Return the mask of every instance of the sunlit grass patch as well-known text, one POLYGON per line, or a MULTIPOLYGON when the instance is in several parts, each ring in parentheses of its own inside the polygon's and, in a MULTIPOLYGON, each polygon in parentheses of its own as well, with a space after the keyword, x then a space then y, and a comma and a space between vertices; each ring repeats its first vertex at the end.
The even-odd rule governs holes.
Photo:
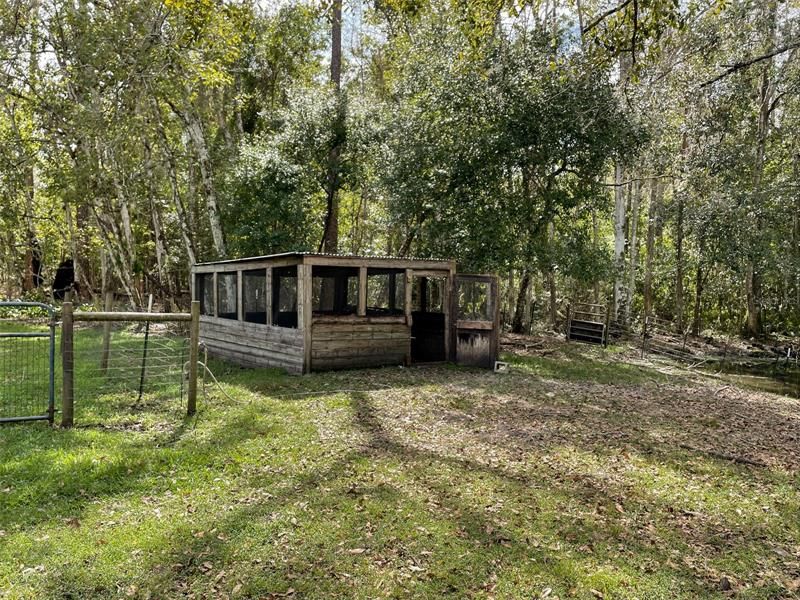
MULTIPOLYGON (((488 598, 717 598, 727 587, 744 598, 790 597, 795 591, 800 534, 797 473, 791 467, 792 439, 761 436, 758 448, 772 466, 758 467, 719 459, 703 449, 718 449, 726 455, 749 450, 746 437, 733 448, 725 410, 748 414, 729 400, 691 387, 645 367, 614 364, 597 349, 569 348, 564 357, 510 357, 514 368, 507 374, 460 368, 383 369, 291 376, 272 370, 248 370, 212 361, 224 392, 209 379, 202 388, 198 416, 188 419, 174 399, 146 401, 136 407, 125 393, 81 397, 82 425, 67 432, 37 424, 0 428, 0 588, 11 598, 176 597, 329 597, 488 598)), ((760 433, 770 400, 762 396, 748 426, 760 433)), ((787 419, 792 407, 783 404, 774 414, 787 419)))

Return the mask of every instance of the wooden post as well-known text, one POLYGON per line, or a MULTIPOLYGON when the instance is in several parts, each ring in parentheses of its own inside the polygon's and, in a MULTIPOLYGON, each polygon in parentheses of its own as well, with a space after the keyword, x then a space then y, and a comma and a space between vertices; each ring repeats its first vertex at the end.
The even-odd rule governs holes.
MULTIPOLYGON (((104 375, 107 370, 109 361, 110 349, 111 326, 111 322, 109 321, 104 323, 103 328, 103 334, 102 347, 101 362, 100 367, 104 375)), ((109 312, 113 311, 114 292, 110 291, 107 291, 104 299, 104 311, 109 312)))
POLYGON ((212 278, 213 284, 213 288, 212 295, 214 307, 212 313, 214 317, 219 317, 219 308, 218 285, 218 273, 214 271, 212 278))
POLYGON ((266 291, 265 295, 266 317, 265 325, 273 325, 273 285, 272 268, 267 266, 266 271, 266 291))
POLYGON ((641 358, 643 359, 645 356, 648 331, 649 316, 644 319, 642 338, 642 345, 641 358))
POLYGON ((243 271, 240 270, 235 272, 236 276, 236 302, 237 320, 241 321, 245 320, 244 306, 243 295, 243 271))
POLYGON ((65 302, 62 306, 62 413, 61 428, 69 428, 73 426, 74 414, 74 355, 73 348, 74 344, 73 331, 73 306, 71 302, 65 302))
POLYGON ((408 343, 405 356, 405 362, 406 366, 412 365, 412 329, 413 325, 412 306, 412 292, 413 274, 411 269, 406 269, 403 273, 404 283, 404 312, 407 328, 408 326, 408 343))
POLYGON ((359 316, 366 316, 367 294, 367 267, 361 266, 359 269, 359 286, 357 314, 359 316))
POLYGON ((190 417, 195 414, 196 410, 199 349, 199 335, 200 301, 194 300, 191 304, 190 338, 189 359, 189 375, 188 390, 187 413, 190 417))
POLYGON ((571 303, 567 304, 566 317, 566 326, 565 331, 566 341, 570 341, 571 324, 573 316, 572 307, 571 303))
POLYGON ((302 314, 302 325, 299 324, 303 331, 304 349, 304 364, 303 373, 310 373, 312 365, 312 265, 302 264, 298 266, 298 312, 302 304, 302 312, 297 313, 299 318, 302 314))

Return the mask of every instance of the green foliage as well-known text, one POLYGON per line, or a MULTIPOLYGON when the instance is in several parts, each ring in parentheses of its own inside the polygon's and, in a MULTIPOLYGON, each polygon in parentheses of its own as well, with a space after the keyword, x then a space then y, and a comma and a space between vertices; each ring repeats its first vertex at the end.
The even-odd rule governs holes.
POLYGON ((312 248, 315 231, 310 222, 313 206, 312 200, 318 192, 307 178, 301 167, 287 162, 272 145, 269 139, 257 138, 242 148, 237 165, 228 178, 226 192, 227 203, 225 209, 226 229, 232 254, 240 256, 255 256, 292 250, 308 250, 312 248))
POLYGON ((420 251, 457 256, 471 268, 506 268, 541 258, 542 237, 548 223, 575 210, 604 206, 604 193, 597 183, 612 159, 624 159, 633 154, 640 135, 622 111, 602 73, 574 56, 553 57, 548 38, 513 30, 478 53, 464 53, 466 40, 459 30, 441 22, 419 26, 398 60, 385 162, 385 184, 392 196, 390 208, 411 234, 419 237, 420 251))

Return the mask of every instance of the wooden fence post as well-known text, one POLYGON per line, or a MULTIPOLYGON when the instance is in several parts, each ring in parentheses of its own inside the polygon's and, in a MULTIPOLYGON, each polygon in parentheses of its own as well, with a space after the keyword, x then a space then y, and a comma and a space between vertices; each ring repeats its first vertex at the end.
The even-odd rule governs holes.
MULTIPOLYGON (((111 327, 112 323, 108 321, 103 324, 103 332, 102 349, 100 369, 104 374, 107 370, 109 361, 110 347, 111 327)), ((104 312, 111 312, 113 308, 114 292, 107 291, 104 300, 104 312)))
POLYGON ((644 320, 642 334, 642 343, 641 358, 644 359, 646 351, 646 347, 648 331, 649 315, 644 320))
POLYGON ((198 367, 199 355, 199 334, 200 302, 196 300, 191 303, 190 338, 189 361, 189 379, 188 390, 187 413, 190 417, 196 413, 197 388, 198 367))
POLYGON ((74 410, 74 355, 73 348, 74 344, 73 331, 73 306, 71 302, 65 302, 62 306, 62 413, 61 428, 68 428, 73 426, 74 410))

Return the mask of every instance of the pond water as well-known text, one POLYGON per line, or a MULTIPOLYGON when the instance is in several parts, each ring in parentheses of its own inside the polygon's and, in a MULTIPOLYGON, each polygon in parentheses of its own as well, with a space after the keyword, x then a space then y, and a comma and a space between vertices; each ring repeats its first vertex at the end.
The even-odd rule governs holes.
POLYGON ((796 398, 800 398, 800 366, 793 364, 777 364, 771 363, 746 363, 734 364, 730 363, 711 365, 706 369, 737 385, 754 390, 779 394, 796 398))

